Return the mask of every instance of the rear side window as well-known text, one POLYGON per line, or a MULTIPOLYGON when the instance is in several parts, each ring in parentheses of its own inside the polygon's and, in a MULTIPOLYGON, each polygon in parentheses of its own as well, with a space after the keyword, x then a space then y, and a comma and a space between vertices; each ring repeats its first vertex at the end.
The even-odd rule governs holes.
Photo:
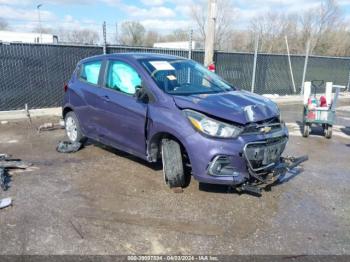
POLYGON ((82 64, 79 78, 89 83, 97 85, 98 83, 99 75, 102 62, 103 61, 92 61, 94 62, 89 62, 82 64))
POLYGON ((127 64, 119 61, 111 61, 109 64, 106 82, 106 87, 118 91, 128 94, 135 94, 136 90, 141 84, 141 79, 137 72, 134 68, 127 64))

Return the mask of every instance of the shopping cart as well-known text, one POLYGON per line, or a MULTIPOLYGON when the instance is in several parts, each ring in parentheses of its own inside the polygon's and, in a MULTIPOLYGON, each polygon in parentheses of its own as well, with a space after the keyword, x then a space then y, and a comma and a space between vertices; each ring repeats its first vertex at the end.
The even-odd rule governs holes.
POLYGON ((336 106, 338 99, 339 93, 342 88, 346 88, 345 86, 333 85, 333 82, 327 82, 325 86, 325 93, 322 95, 319 94, 319 90, 324 86, 324 80, 312 80, 314 81, 304 83, 303 116, 303 136, 308 137, 312 130, 312 125, 317 125, 322 126, 324 132, 324 136, 329 139, 332 137, 332 128, 335 121, 336 113, 336 106), (335 89, 335 93, 333 95, 333 89, 335 89))

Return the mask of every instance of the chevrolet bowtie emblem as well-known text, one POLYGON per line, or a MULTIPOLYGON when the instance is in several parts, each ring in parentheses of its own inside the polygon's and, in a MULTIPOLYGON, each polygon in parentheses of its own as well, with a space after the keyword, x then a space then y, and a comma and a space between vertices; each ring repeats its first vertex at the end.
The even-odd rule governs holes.
POLYGON ((260 128, 260 132, 265 133, 266 133, 270 132, 272 128, 268 126, 262 128, 260 128))

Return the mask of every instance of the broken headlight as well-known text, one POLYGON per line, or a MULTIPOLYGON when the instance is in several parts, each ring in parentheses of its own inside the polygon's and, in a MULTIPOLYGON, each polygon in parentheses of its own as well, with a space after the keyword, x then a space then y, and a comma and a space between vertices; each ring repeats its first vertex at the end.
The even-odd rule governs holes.
POLYGON ((237 126, 236 126, 229 124, 210 118, 205 115, 195 111, 186 109, 187 110, 183 110, 183 111, 191 123, 196 129, 205 134, 211 136, 221 138, 236 138, 241 133, 243 129, 237 126))

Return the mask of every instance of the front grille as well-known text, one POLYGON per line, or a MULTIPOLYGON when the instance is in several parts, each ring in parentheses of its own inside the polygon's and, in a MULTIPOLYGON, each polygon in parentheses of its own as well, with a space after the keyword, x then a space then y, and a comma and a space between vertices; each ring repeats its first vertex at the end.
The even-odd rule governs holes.
POLYGON ((266 169, 274 164, 279 161, 280 157, 284 150, 287 143, 288 139, 287 137, 281 137, 277 138, 271 139, 264 141, 254 142, 246 144, 244 151, 244 155, 248 164, 253 171, 258 171, 266 169))
POLYGON ((241 134, 246 135, 258 134, 267 133, 264 131, 267 126, 270 130, 267 132, 275 132, 280 130, 283 128, 283 124, 280 122, 279 118, 276 117, 265 121, 262 121, 250 124, 244 127, 243 133, 241 134))

